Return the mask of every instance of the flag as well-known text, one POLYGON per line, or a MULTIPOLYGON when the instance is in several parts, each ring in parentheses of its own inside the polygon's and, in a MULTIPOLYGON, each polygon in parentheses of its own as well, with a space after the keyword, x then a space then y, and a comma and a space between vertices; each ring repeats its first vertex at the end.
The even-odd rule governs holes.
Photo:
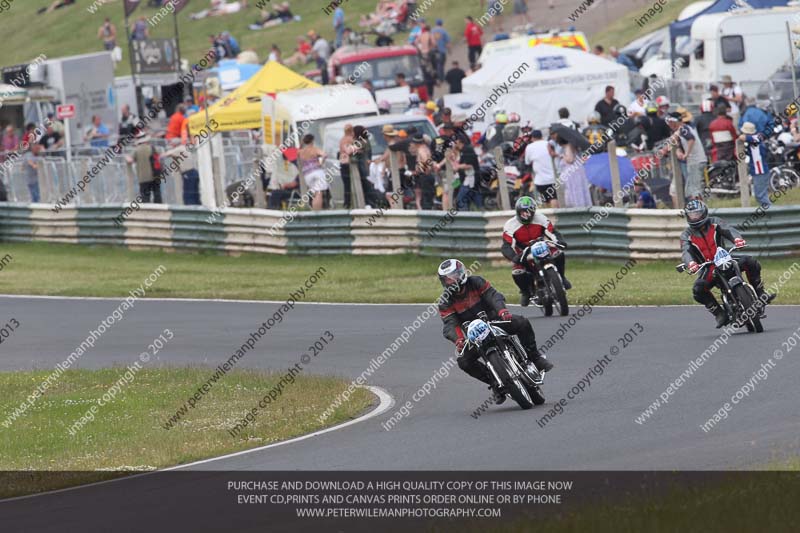
POLYGON ((124 0, 124 6, 125 18, 129 17, 138 6, 141 0, 124 0))

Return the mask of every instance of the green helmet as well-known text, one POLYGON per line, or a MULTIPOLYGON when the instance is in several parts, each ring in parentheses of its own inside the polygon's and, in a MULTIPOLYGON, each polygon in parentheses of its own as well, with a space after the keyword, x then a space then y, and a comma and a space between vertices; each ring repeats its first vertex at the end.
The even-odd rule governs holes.
POLYGON ((516 217, 519 222, 524 225, 530 224, 532 222, 536 209, 535 201, 530 196, 522 196, 517 201, 515 205, 516 217))

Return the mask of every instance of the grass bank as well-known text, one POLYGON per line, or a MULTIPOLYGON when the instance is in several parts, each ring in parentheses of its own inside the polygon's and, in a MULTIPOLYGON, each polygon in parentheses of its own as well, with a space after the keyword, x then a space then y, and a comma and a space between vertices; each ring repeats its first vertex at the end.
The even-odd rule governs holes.
MULTIPOLYGON (((67 370, 41 397, 7 428, 0 426, 0 471, 19 470, 31 471, 31 475, 0 486, 0 497, 87 482, 118 476, 121 471, 147 471, 265 445, 316 431, 325 425, 334 425, 355 417, 370 405, 373 395, 360 388, 322 425, 317 418, 350 384, 344 380, 300 374, 282 388, 282 394, 258 412, 253 422, 233 436, 229 432, 282 379, 283 374, 246 370, 233 370, 215 383, 208 393, 169 430, 164 425, 214 372, 207 368, 145 368, 133 373, 133 380, 123 385, 110 402, 102 402, 103 397, 126 371, 125 367, 94 370, 67 370), (93 405, 97 407, 90 420, 86 413, 93 405), (47 471, 64 471, 64 475, 52 475, 47 471), (83 415, 85 422, 75 426, 83 415), (107 472, 80 473, 87 470, 107 472)), ((51 371, 0 372, 0 415, 7 424, 7 415, 21 404, 51 371)))
MULTIPOLYGON (((389 256, 286 256, 259 254, 244 254, 238 257, 209 253, 192 254, 157 251, 131 251, 124 248, 44 243, 4 244, 0 252, 14 258, 0 270, 0 294, 16 294, 119 297, 126 296, 160 265, 167 268, 148 291, 146 297, 213 298, 271 300, 284 300, 321 267, 325 270, 304 301, 330 302, 409 303, 433 302, 442 291, 435 274, 440 258, 409 255, 389 256)), ((647 305, 692 304, 691 289, 692 277, 674 272, 674 261, 638 262, 617 284, 617 288, 605 296, 602 305, 647 305)), ((603 283, 616 276, 625 261, 602 261, 568 260, 567 275, 575 288, 568 293, 573 306, 587 301, 603 283)), ((485 261, 478 273, 487 278, 515 304, 517 291, 507 265, 492 266, 485 261)), ((763 260, 765 283, 772 283, 798 259, 763 260)), ((790 282, 784 286, 776 303, 800 303, 800 283, 790 282)), ((472 260, 462 257, 467 265, 472 260)))

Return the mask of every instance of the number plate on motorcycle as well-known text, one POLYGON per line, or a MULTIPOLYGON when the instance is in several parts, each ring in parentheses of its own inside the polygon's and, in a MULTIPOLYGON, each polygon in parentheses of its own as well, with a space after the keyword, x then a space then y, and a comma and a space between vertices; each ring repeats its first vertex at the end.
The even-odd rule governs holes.
POLYGON ((719 248, 716 253, 714 258, 714 262, 717 267, 724 267, 728 265, 733 259, 726 249, 719 248))
POLYGON ((467 334, 469 341, 475 343, 479 343, 483 341, 488 336, 490 331, 488 324, 482 320, 477 319, 472 321, 469 325, 467 334))

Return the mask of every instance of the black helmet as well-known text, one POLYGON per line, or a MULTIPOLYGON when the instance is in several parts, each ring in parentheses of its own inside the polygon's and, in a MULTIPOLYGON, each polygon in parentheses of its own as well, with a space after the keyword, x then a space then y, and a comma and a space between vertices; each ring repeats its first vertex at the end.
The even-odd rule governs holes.
POLYGON ((456 287, 459 292, 466 282, 468 278, 467 270, 462 262, 456 259, 447 259, 440 264, 438 268, 438 276, 442 285, 445 289, 449 289, 452 287, 456 287))
POLYGON ((699 228, 704 226, 708 219, 708 209, 706 205, 703 201, 694 199, 688 202, 685 209, 685 216, 689 225, 694 228, 699 228))
POLYGON ((516 202, 515 207, 517 220, 524 225, 530 224, 532 222, 536 209, 535 201, 530 196, 521 196, 516 202))

